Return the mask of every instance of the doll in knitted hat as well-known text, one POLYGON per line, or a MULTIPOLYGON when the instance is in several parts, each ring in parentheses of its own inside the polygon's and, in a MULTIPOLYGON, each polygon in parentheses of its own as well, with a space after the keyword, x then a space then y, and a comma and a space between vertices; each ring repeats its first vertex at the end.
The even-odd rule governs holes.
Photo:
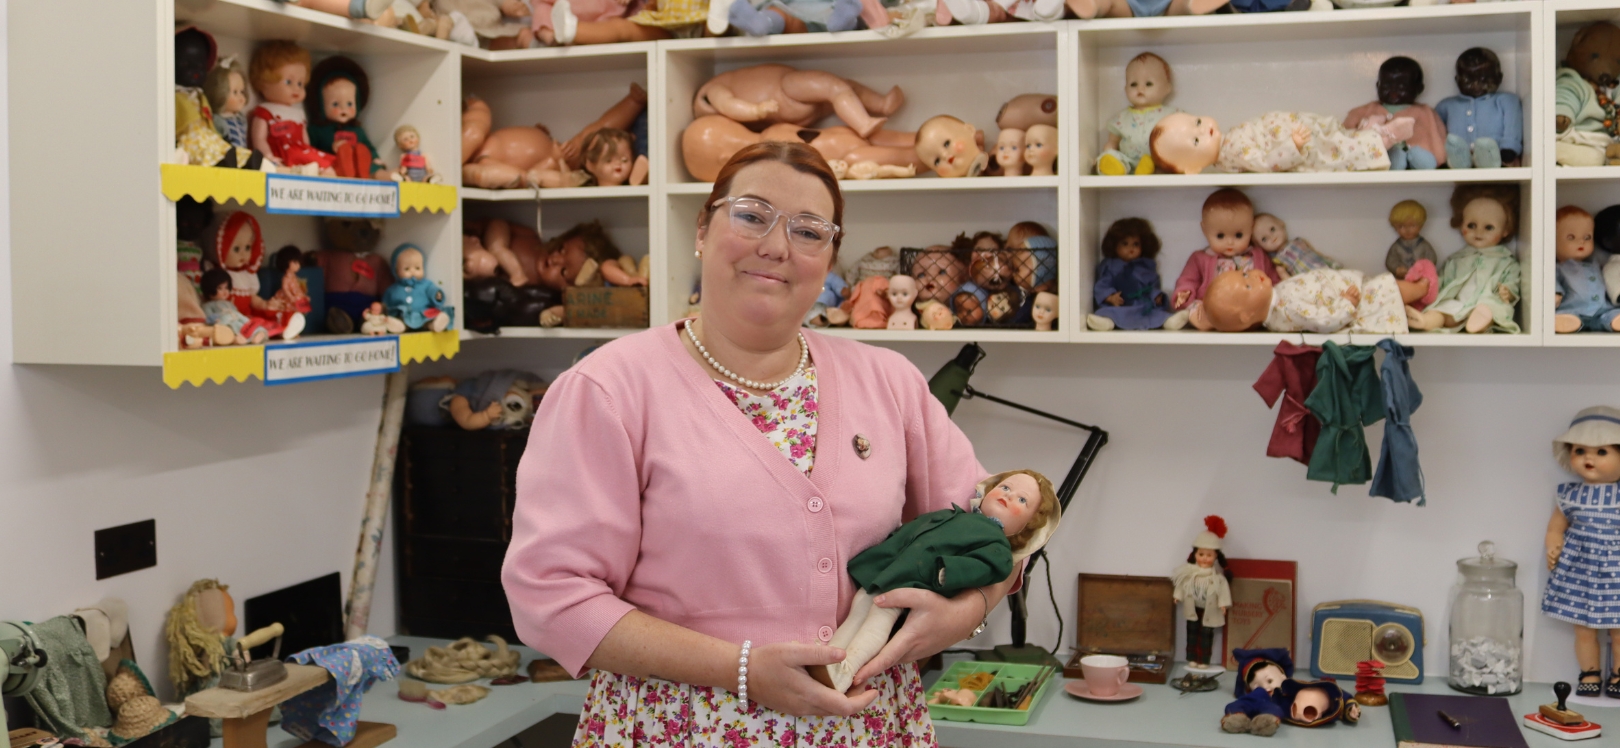
POLYGON ((1596 697, 1601 689, 1609 697, 1620 698, 1620 661, 1613 661, 1620 652, 1620 602, 1612 592, 1620 583, 1620 566, 1613 548, 1620 540, 1620 409, 1597 405, 1578 412, 1567 431, 1552 442, 1557 463, 1582 479, 1557 486, 1555 504, 1546 532, 1546 559, 1550 573, 1541 608, 1544 615, 1576 625, 1575 649, 1580 671, 1575 694, 1596 697), (1608 629, 1613 672, 1603 674, 1600 631, 1608 629))
POLYGON ((1205 529, 1196 536, 1186 562, 1172 573, 1174 587, 1173 600, 1181 605, 1187 628, 1186 656, 1189 671, 1201 673, 1221 673, 1225 667, 1212 656, 1215 629, 1225 626, 1225 615, 1231 604, 1230 584, 1231 573, 1227 569, 1221 543, 1227 531, 1226 523, 1220 516, 1211 515, 1204 517, 1205 529))
POLYGON ((382 295, 381 301, 389 317, 402 321, 405 329, 443 331, 453 324, 455 309, 447 302, 447 295, 432 281, 425 277, 425 259, 420 247, 407 243, 399 246, 392 256, 392 267, 396 281, 382 295))

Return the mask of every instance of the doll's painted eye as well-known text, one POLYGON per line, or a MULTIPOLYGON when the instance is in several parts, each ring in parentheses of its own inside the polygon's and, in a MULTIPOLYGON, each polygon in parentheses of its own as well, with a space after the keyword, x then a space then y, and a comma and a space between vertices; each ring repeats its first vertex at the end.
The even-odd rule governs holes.
POLYGON ((1597 456, 1607 456, 1609 453, 1607 449, 1601 447, 1596 450, 1597 456))

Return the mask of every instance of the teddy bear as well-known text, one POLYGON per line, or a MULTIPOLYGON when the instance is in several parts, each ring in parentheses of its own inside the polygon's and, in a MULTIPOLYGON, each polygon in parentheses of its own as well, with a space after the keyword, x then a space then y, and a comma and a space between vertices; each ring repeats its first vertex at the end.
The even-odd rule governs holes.
POLYGON ((1556 75, 1555 98, 1556 164, 1568 166, 1620 165, 1620 145, 1613 142, 1618 133, 1614 103, 1608 93, 1620 80, 1620 28, 1608 22, 1596 22, 1580 29, 1573 38, 1568 52, 1556 75))
POLYGON ((382 222, 378 219, 329 217, 323 220, 323 249, 312 254, 325 279, 324 298, 327 311, 325 318, 326 331, 335 334, 354 333, 364 319, 364 312, 394 281, 393 273, 386 259, 374 253, 381 235, 382 222))

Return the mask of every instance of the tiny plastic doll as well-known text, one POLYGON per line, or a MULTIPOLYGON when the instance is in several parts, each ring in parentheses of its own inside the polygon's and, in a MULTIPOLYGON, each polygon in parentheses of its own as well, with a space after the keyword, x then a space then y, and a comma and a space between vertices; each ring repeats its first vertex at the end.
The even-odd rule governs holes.
POLYGON ((1466 246, 1446 259, 1441 271, 1437 301, 1422 310, 1411 309, 1408 313, 1410 327, 1415 330, 1439 330, 1481 333, 1491 329, 1516 334, 1520 330, 1514 319, 1521 275, 1519 262, 1505 243, 1515 235, 1519 198, 1517 185, 1462 184, 1455 187, 1451 200, 1453 215, 1451 225, 1460 231, 1466 246))
POLYGON ((264 44, 255 51, 250 64, 250 81, 262 100, 250 115, 250 143, 278 166, 285 166, 307 174, 335 175, 336 157, 313 147, 306 132, 306 115, 303 106, 311 65, 309 52, 291 41, 272 41, 264 44))
POLYGON ((603 127, 592 133, 584 142, 584 170, 591 175, 591 183, 601 186, 640 185, 645 181, 650 166, 646 156, 634 156, 633 151, 634 137, 628 132, 615 128, 603 127))
POLYGON ((399 168, 392 176, 398 181, 441 183, 442 179, 433 169, 431 159, 420 151, 420 134, 413 125, 402 125, 394 131, 394 140, 399 153, 399 168))
POLYGON ((227 142, 238 148, 248 148, 248 125, 246 113, 248 100, 247 89, 248 72, 237 57, 233 55, 223 59, 209 71, 202 88, 214 113, 214 127, 227 142))
POLYGON ((1181 615, 1187 621, 1186 654, 1189 670, 1195 672, 1223 671, 1224 667, 1213 651, 1214 630, 1225 626, 1225 615, 1231 605, 1230 584, 1231 573, 1226 567, 1226 561, 1222 548, 1222 541, 1227 532, 1226 522, 1216 514, 1204 517, 1205 529, 1196 536, 1186 563, 1176 568, 1171 576, 1174 585, 1173 600, 1181 606, 1181 615))
POLYGON ((1222 730, 1228 733, 1246 733, 1264 737, 1273 736, 1282 723, 1302 727, 1323 727, 1339 722, 1358 724, 1361 711, 1360 705, 1331 679, 1320 681, 1301 681, 1293 679, 1294 665, 1286 648, 1234 649, 1232 654, 1238 663, 1237 682, 1234 689, 1237 699, 1227 705, 1221 723, 1222 730))
POLYGON ((303 282, 298 275, 303 263, 302 252, 295 247, 288 246, 275 254, 273 259, 276 268, 283 273, 280 287, 272 297, 268 306, 280 312, 295 312, 306 314, 311 312, 312 304, 303 282))
POLYGON ((1555 332, 1563 334, 1585 331, 1594 332, 1620 332, 1620 307, 1613 303, 1604 281, 1602 264, 1595 255, 1594 220, 1588 212, 1576 206, 1559 207, 1556 216, 1556 308, 1554 320, 1555 332))
POLYGON ((1124 218, 1114 222, 1105 234, 1100 248, 1103 258, 1098 265, 1093 290, 1096 313, 1087 317, 1087 326, 1093 330, 1105 331, 1113 329, 1144 330, 1160 328, 1171 315, 1167 297, 1162 289, 1156 261, 1161 245, 1150 222, 1141 218, 1124 218))
POLYGON ((1055 176, 1055 165, 1058 154, 1058 137, 1057 129, 1050 125, 1038 124, 1030 127, 1025 133, 1024 157, 1029 169, 1029 176, 1055 176))
MULTIPOLYGON (((265 329, 270 337, 280 337, 287 340, 295 339, 305 327, 305 318, 301 312, 277 309, 259 295, 260 283, 257 272, 264 254, 263 240, 258 222, 248 212, 236 211, 226 218, 216 234, 212 267, 228 272, 231 282, 228 289, 229 297, 241 314, 254 320, 265 329)), ((217 288, 205 290, 202 296, 206 302, 211 302, 217 288)))
POLYGON ((1048 292, 1040 292, 1035 294, 1031 307, 1031 318, 1035 325, 1034 329, 1038 331, 1052 331, 1059 314, 1059 297, 1055 294, 1048 292))
POLYGON ((1398 120, 1412 120, 1412 134, 1399 142, 1386 145, 1391 170, 1429 170, 1445 164, 1447 157, 1445 133, 1446 127, 1434 110, 1416 101, 1424 89, 1423 72, 1419 63, 1409 57, 1397 56, 1385 60, 1380 66, 1376 85, 1378 100, 1353 109, 1344 119, 1344 128, 1359 129, 1365 120, 1378 124, 1398 120))
POLYGON ((1392 207, 1389 216, 1390 226, 1397 231, 1398 237, 1391 245, 1386 256, 1385 267, 1398 278, 1406 278, 1418 261, 1425 260, 1437 268, 1439 262, 1434 248, 1420 235, 1428 217, 1426 211, 1421 203, 1414 200, 1403 200, 1392 207))
POLYGON ((1214 119, 1181 112, 1166 115, 1154 127, 1149 138, 1149 149, 1158 172, 1195 174, 1214 164, 1225 172, 1276 172, 1373 171, 1390 169, 1389 146, 1412 137, 1413 120, 1402 118, 1383 123, 1364 121, 1362 129, 1348 130, 1333 118, 1319 114, 1273 111, 1239 124, 1223 136, 1214 119))
MULTIPOLYGON (((988 165, 989 157, 983 150, 983 132, 958 118, 948 115, 938 115, 924 122, 917 132, 915 150, 918 159, 939 176, 947 178, 971 177, 980 175, 988 165)), ((1031 133, 1026 130, 1026 163, 1031 133)), ((1055 155, 1056 145, 1054 138, 1051 147, 1055 155)))
POLYGON ((313 68, 310 80, 317 95, 305 100, 310 145, 317 149, 337 156, 335 170, 338 176, 353 178, 385 178, 387 168, 357 117, 369 101, 369 78, 359 64, 347 57, 336 55, 324 59, 313 68))
POLYGON ((888 642, 890 631, 903 609, 878 607, 882 594, 900 588, 921 588, 949 597, 974 588, 1002 582, 1010 576, 1017 563, 1042 548, 1061 522, 1061 508, 1049 479, 1028 469, 1003 472, 980 481, 967 509, 957 506, 924 514, 900 526, 883 541, 855 555, 848 563, 848 572, 858 588, 847 617, 829 643, 847 653, 842 663, 810 668, 812 676, 841 693, 848 690, 857 672, 888 642))
POLYGON ((1406 309, 1432 293, 1433 278, 1404 281, 1384 272, 1367 278, 1361 271, 1319 268, 1291 276, 1274 284, 1258 270, 1227 271, 1219 274, 1206 291, 1204 302, 1190 320, 1200 331, 1245 332, 1263 322, 1265 329, 1275 332, 1333 333, 1343 331, 1383 334, 1403 334, 1409 331, 1406 309))
POLYGON ((381 302, 373 302, 361 314, 363 320, 359 328, 359 334, 377 336, 388 334, 399 334, 407 331, 403 320, 389 316, 381 302))
POLYGON ((1024 158, 1025 131, 1020 129, 1002 129, 998 134, 995 152, 995 161, 1001 168, 1001 176, 1023 176, 1025 163, 1024 158))
POLYGON ((1166 61, 1152 52, 1143 52, 1131 60, 1125 67, 1127 108, 1115 116, 1108 126, 1108 142, 1096 162, 1097 173, 1103 175, 1152 174, 1156 168, 1149 152, 1149 136, 1160 119, 1179 110, 1164 103, 1172 94, 1174 87, 1172 70, 1166 61))
POLYGON ((1066 0, 1067 7, 1083 20, 1104 17, 1135 17, 1177 15, 1202 15, 1212 13, 1226 5, 1229 0, 1066 0))
POLYGON ((1184 327, 1197 308, 1210 284, 1219 273, 1229 270, 1258 270, 1275 282, 1279 281, 1274 267, 1261 248, 1252 244, 1254 217, 1253 204, 1245 194, 1233 188, 1224 188, 1211 194, 1203 204, 1200 228, 1209 245, 1190 255, 1176 283, 1170 309, 1177 313, 1165 320, 1164 329, 1178 330, 1184 327))
POLYGON ((888 320, 887 329, 898 330, 916 330, 917 316, 911 309, 917 295, 917 285, 915 279, 905 275, 895 275, 890 278, 887 295, 892 311, 888 320))
POLYGON ((231 345, 263 344, 270 335, 262 320, 251 318, 239 311, 232 299, 232 277, 225 271, 217 268, 204 272, 202 281, 204 300, 202 307, 207 324, 228 329, 232 332, 231 345))
POLYGON ((1567 431, 1552 442, 1558 464, 1581 479, 1557 486, 1554 508, 1546 530, 1546 563, 1551 572, 1540 608, 1545 616, 1575 624, 1575 655, 1580 668, 1575 694, 1596 697, 1601 689, 1609 697, 1620 698, 1620 602, 1612 592, 1620 582, 1620 564, 1613 550, 1620 537, 1620 409, 1596 405, 1579 411, 1567 431), (1603 674, 1600 630, 1608 629, 1613 673, 1603 674))
POLYGON ((430 329, 435 332, 441 332, 453 324, 455 309, 448 305, 447 295, 433 282, 425 277, 423 252, 416 245, 406 243, 395 249, 391 262, 396 281, 383 294, 381 300, 389 316, 401 320, 408 330, 430 329))
POLYGON ((1262 213, 1255 216, 1254 231, 1254 242, 1268 254, 1279 278, 1285 280, 1291 275, 1307 272, 1314 269, 1341 269, 1343 265, 1319 253, 1306 239, 1296 237, 1290 240, 1285 221, 1269 213, 1262 213))
POLYGON ((723 34, 730 25, 753 37, 787 33, 828 32, 847 31, 857 28, 862 11, 861 0, 766 0, 758 7, 749 0, 710 0, 708 10, 708 29, 716 35, 723 34))
POLYGON ((1523 114, 1521 101, 1515 94, 1498 91, 1503 75, 1498 57, 1491 49, 1473 46, 1457 57, 1455 80, 1460 94, 1442 100, 1434 109, 1448 131, 1445 142, 1446 158, 1450 168, 1495 168, 1516 162, 1522 150, 1523 114))
POLYGON ((244 147, 234 146, 216 130, 213 108, 203 88, 218 52, 214 36, 191 25, 177 30, 174 37, 175 55, 175 143, 179 162, 203 166, 257 169, 263 168, 263 156, 244 147))
POLYGON ((948 305, 937 301, 928 300, 919 302, 916 307, 920 325, 923 329, 934 330, 949 330, 953 328, 956 322, 955 317, 948 305))

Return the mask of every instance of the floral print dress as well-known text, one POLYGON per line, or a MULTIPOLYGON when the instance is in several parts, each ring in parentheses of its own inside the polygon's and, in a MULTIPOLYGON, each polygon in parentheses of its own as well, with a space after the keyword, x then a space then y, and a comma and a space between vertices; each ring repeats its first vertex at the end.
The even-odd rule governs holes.
MULTIPOLYGON (((594 672, 572 745, 587 747, 663 746, 701 748, 720 746, 727 748, 836 746, 842 748, 889 748, 937 746, 924 701, 921 675, 915 664, 896 666, 870 680, 867 687, 880 693, 869 709, 851 717, 798 717, 777 713, 754 702, 740 703, 733 691, 598 671, 594 672)), ((715 383, 796 468, 809 475, 814 463, 818 404, 815 369, 811 367, 778 388, 758 395, 717 379, 715 383)))
POLYGON ((1269 112, 1255 119, 1241 123, 1226 134, 1220 147, 1217 165, 1227 172, 1312 172, 1388 170, 1390 162, 1380 134, 1374 130, 1347 130, 1335 118, 1317 114, 1294 112, 1269 112), (1303 148, 1296 147, 1292 139, 1295 127, 1303 127, 1312 136, 1303 148))

